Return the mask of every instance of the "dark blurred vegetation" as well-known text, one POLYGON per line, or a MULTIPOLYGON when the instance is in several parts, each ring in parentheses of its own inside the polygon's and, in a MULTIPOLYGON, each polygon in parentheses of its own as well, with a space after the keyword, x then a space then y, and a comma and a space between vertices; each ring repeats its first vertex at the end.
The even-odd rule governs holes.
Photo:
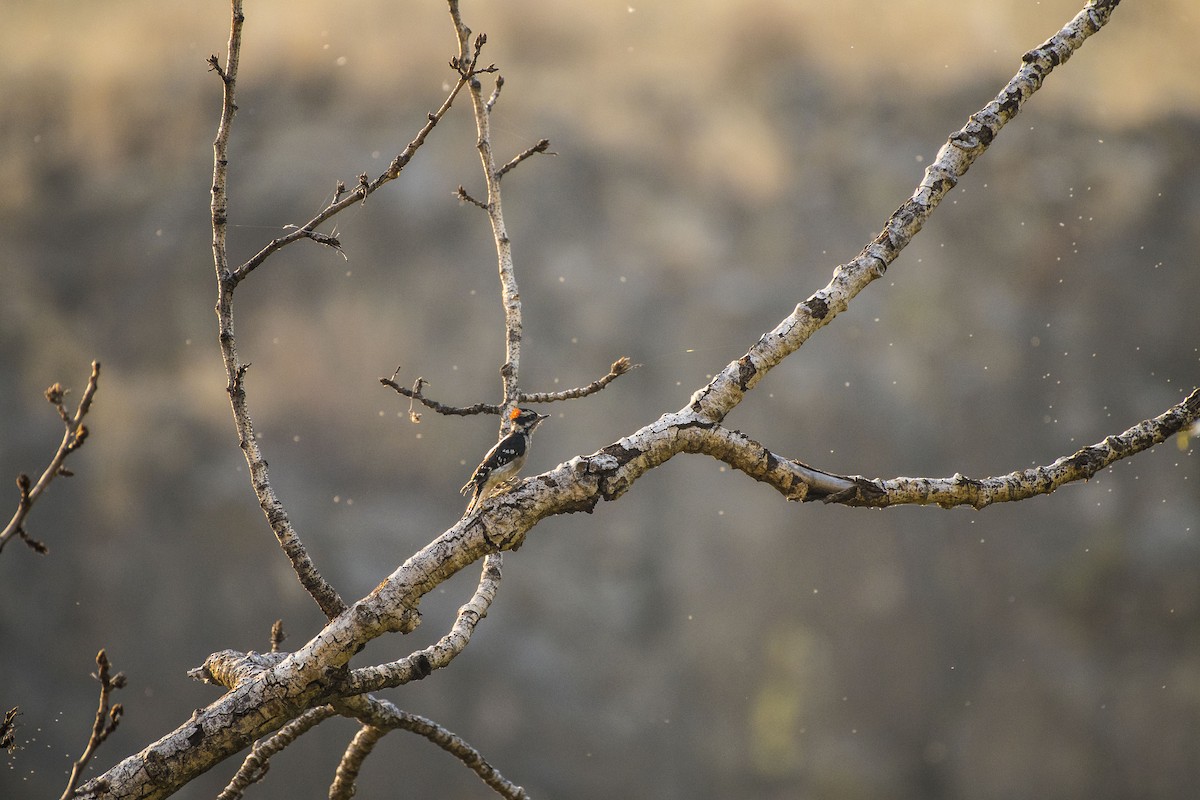
MULTIPOLYGON (((980 512, 909 508, 880 512, 796 505, 707 459, 677 458, 591 517, 548 520, 507 563, 501 595, 467 651, 450 669, 393 695, 398 704, 447 724, 538 797, 769 798, 1189 797, 1200 782, 1200 491, 1194 454, 1171 442, 1052 497, 980 512)), ((24 2, 9 2, 0 34, 0 473, 40 470, 62 431, 41 390, 56 380, 82 391, 93 356, 105 366, 87 445, 33 513, 29 529, 52 549, 42 558, 13 542, 0 556, 0 706, 21 705, 20 749, 4 758, 0 797, 54 797, 86 739, 97 688, 88 675, 100 646, 129 678, 122 727, 101 749, 91 773, 148 744, 215 696, 183 674, 218 648, 267 649, 270 623, 281 616, 295 646, 320 628, 321 617, 290 574, 253 498, 232 428, 216 341, 207 206, 219 88, 204 59, 225 49, 228 9, 224 2, 24 2)), ((523 385, 534 391, 587 384, 625 353, 644 366, 591 401, 554 406, 529 466, 537 470, 599 447, 685 402, 692 391, 852 258, 914 186, 947 135, 996 93, 1032 48, 1078 11, 1078 2, 732 3, 467 3, 465 13, 507 79, 495 121, 498 151, 512 154, 547 136, 558 156, 526 162, 504 182, 527 325, 523 385)), ((1190 0, 1126 3, 1001 136, 892 270, 755 392, 728 421, 779 451, 832 470, 870 475, 989 475, 1051 460, 1173 405, 1198 381, 1200 58, 1191 43, 1200 17, 1190 0)), ((490 236, 483 216, 451 195, 481 186, 465 100, 396 183, 336 221, 348 258, 302 242, 273 259, 238 292, 238 321, 254 415, 278 490, 320 568, 348 599, 360 596, 462 512, 456 488, 495 433, 491 419, 406 419, 407 404, 376 383, 398 365, 448 403, 497 399, 503 345, 490 236)), ((285 225, 304 221, 329 201, 335 182, 381 171, 444 96, 453 44, 442 2, 274 2, 248 3, 239 114, 231 148, 232 256, 244 260, 285 225)), ((393 733, 366 764, 360 796, 488 797, 475 778, 423 741, 393 733)), ((277 758, 260 797, 321 797, 353 725, 329 722, 277 758)), ((375 642, 357 663, 395 658, 438 637, 474 584, 474 570, 427 598, 420 632, 375 642)), ((231 761, 179 795, 210 798, 237 766, 231 761)))

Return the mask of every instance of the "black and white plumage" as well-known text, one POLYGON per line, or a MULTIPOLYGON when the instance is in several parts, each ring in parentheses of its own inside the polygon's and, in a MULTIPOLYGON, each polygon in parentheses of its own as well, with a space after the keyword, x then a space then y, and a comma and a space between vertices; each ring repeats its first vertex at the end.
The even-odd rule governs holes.
POLYGON ((497 486, 514 477, 523 466, 528 454, 533 430, 550 415, 543 415, 531 410, 514 407, 509 414, 509 432, 490 449, 460 492, 465 495, 472 492, 471 499, 464 514, 470 514, 481 500, 489 496, 497 486))

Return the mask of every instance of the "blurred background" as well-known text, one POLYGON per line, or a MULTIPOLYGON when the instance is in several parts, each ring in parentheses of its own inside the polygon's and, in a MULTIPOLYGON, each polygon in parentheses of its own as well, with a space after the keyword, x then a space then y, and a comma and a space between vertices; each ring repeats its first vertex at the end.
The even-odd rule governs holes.
MULTIPOLYGON (((542 798, 836 798, 1187 797, 1200 782, 1200 477, 1193 449, 1174 440, 1050 497, 980 511, 914 508, 874 511, 796 504, 705 457, 678 457, 590 516, 546 520, 505 563, 505 582, 488 618, 452 668, 386 696, 466 737, 510 778, 542 798)), ((0 555, 0 707, 21 706, 18 749, 2 757, 0 797, 56 797, 86 740, 96 700, 94 653, 103 646, 128 679, 123 723, 94 759, 91 776, 171 730, 218 693, 184 676, 213 650, 268 650, 270 623, 281 617, 292 650, 321 628, 322 617, 293 577, 256 504, 232 427, 216 335, 208 205, 220 86, 204 61, 227 43, 229 6, 221 1, 8 2, 0 32, 0 459, 5 515, 17 505, 12 476, 45 468, 62 429, 42 390, 56 380, 81 393, 93 357, 104 365, 88 441, 28 520, 48 556, 11 542, 0 555)), ((914 187, 947 135, 999 92, 1021 59, 1077 13, 1080 0, 848 2, 574 2, 465 2, 463 11, 507 81, 492 124, 502 159, 547 136, 557 156, 533 158, 505 179, 505 208, 526 316, 522 387, 535 392, 588 384, 623 354, 643 366, 591 400, 549 406, 527 473, 594 451, 675 408, 860 251, 914 187)), ((1047 462, 1164 411, 1200 382, 1195 245, 1200 234, 1200 14, 1189 0, 1127 2, 1011 123, 889 272, 755 390, 727 421, 779 452, 831 471, 869 475, 992 475, 1047 462)), ((287 247, 240 287, 235 310, 252 411, 277 490, 320 570, 348 600, 359 597, 462 513, 458 487, 495 436, 495 419, 407 418, 408 403, 377 383, 401 365, 400 382, 426 377, 431 397, 458 404, 498 400, 503 339, 492 243, 484 214, 454 199, 457 185, 483 196, 468 101, 462 99, 398 181, 335 220, 347 257, 307 242, 287 247)), ((328 204, 336 182, 382 172, 450 87, 454 42, 443 2, 249 2, 230 170, 231 256, 237 263, 328 204)), ((428 742, 396 732, 366 762, 359 796, 490 797, 484 785, 428 742)), ((322 797, 354 724, 329 721, 277 757, 259 797, 322 797)), ((375 641, 354 664, 393 660, 440 637, 478 578, 473 568, 426 598, 419 632, 375 641)), ((211 798, 237 768, 233 758, 178 794, 211 798)))

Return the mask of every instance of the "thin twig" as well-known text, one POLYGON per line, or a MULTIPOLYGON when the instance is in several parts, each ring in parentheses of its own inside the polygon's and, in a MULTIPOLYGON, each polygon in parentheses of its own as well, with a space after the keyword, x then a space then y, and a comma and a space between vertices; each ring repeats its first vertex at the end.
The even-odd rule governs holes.
POLYGON ((278 250, 302 238, 307 238, 332 247, 341 252, 339 240, 316 232, 316 228, 329 219, 352 205, 361 202, 389 181, 396 179, 424 143, 429 134, 450 109, 459 92, 475 73, 469 70, 466 76, 460 77, 438 109, 428 114, 425 123, 416 135, 392 161, 386 170, 370 181, 366 175, 360 175, 356 188, 344 197, 345 185, 339 181, 335 199, 306 223, 295 227, 291 233, 274 239, 243 264, 231 273, 230 278, 235 283, 240 282, 278 250))
POLYGON ((471 204, 485 211, 489 210, 487 204, 478 200, 468 193, 466 189, 461 184, 454 195, 462 202, 471 204))
POLYGON ((74 763, 66 788, 61 796, 60 800, 69 800, 74 793, 86 765, 97 749, 116 729, 123 714, 123 707, 120 703, 110 706, 109 701, 112 692, 125 686, 126 680, 124 673, 119 672, 110 676, 110 666, 105 650, 101 649, 96 656, 98 671, 93 675, 101 684, 99 702, 90 737, 84 752, 74 763))
POLYGON ((391 378, 380 378, 380 383, 385 386, 404 396, 419 402, 429 409, 437 413, 449 416, 469 416, 481 414, 497 414, 501 412, 502 406, 495 404, 480 403, 463 407, 447 405, 423 396, 421 386, 427 382, 419 378, 413 389, 401 385, 391 378))
POLYGON ((497 101, 502 90, 505 82, 502 75, 497 75, 493 91, 485 105, 486 111, 490 114, 497 101))
POLYGON ((34 504, 54 479, 60 475, 68 477, 74 474, 64 466, 66 458, 81 447, 86 440, 89 430, 82 422, 89 411, 98 387, 100 363, 94 360, 91 365, 91 374, 79 404, 73 413, 68 412, 63 402, 68 391, 58 383, 53 384, 45 392, 46 399, 55 407, 65 426, 63 438, 54 456, 35 484, 24 472, 18 476, 17 483, 20 494, 16 512, 0 534, 0 551, 13 536, 19 537, 38 553, 45 554, 49 549, 42 543, 32 538, 25 529, 24 523, 34 504))
POLYGON ((531 393, 522 393, 519 398, 519 402, 540 403, 546 403, 585 397, 600 391, 617 378, 635 369, 640 365, 633 364, 628 357, 624 356, 612 363, 608 374, 586 386, 555 392, 531 393))
MULTIPOLYGON (((398 368, 391 378, 380 378, 380 383, 392 389, 403 396, 420 403, 434 412, 449 416, 466 416, 482 414, 500 414, 504 410, 504 405, 482 403, 461 407, 444 404, 424 396, 423 389, 429 382, 419 376, 411 389, 397 383, 395 379, 399 372, 398 368)), ((517 403, 547 403, 584 397, 599 392, 614 380, 638 367, 627 357, 623 356, 613 363, 608 374, 585 386, 554 392, 520 393, 517 398, 517 403)), ((419 415, 415 416, 414 422, 419 420, 419 415)))
MULTIPOLYGON (((291 233, 273 240, 238 268, 231 272, 230 279, 235 283, 240 282, 276 251, 302 238, 307 238, 335 249, 345 257, 337 237, 319 233, 315 229, 330 218, 356 203, 364 203, 367 198, 385 184, 397 178, 412 159, 434 128, 450 110, 461 89, 480 73, 496 71, 495 65, 478 68, 478 60, 485 36, 468 59, 463 53, 451 59, 450 66, 459 74, 459 78, 437 110, 426 115, 426 121, 417 134, 390 163, 387 169, 374 179, 369 179, 365 173, 358 176, 356 189, 346 195, 346 185, 338 180, 333 201, 307 222, 299 226, 294 226, 291 233)), ((232 84, 235 69, 221 73, 227 84, 232 84)), ((219 71, 214 56, 209 62, 219 71)))
MULTIPOLYGON (((548 139, 542 139, 534 145, 514 157, 497 171, 496 177, 499 179, 520 164, 520 163, 538 153, 546 153, 550 143, 548 139)), ((549 153, 551 156, 555 153, 549 153)))

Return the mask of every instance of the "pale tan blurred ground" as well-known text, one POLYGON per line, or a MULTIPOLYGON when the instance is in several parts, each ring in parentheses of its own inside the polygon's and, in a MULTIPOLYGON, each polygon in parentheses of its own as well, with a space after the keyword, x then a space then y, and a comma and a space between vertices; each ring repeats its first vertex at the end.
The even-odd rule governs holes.
MULTIPOLYGON (((764 488, 694 457, 664 466, 593 517, 549 521, 512 557, 497 606, 455 667, 391 698, 458 731, 539 797, 1185 797, 1200 780, 1193 753, 1200 738, 1200 505, 1194 456, 1170 444, 1053 498, 980 513, 909 508, 885 513, 786 505, 764 488)), ((270 622, 282 616, 295 645, 319 627, 253 503, 228 416, 215 333, 206 210, 219 86, 203 62, 225 45, 228 8, 191 2, 17 3, 0 13, 0 472, 37 469, 60 433, 40 390, 57 379, 82 390, 91 357, 105 364, 88 445, 30 522, 53 551, 43 559, 12 545, 0 555, 0 706, 22 705, 22 746, 0 770, 0 797, 42 797, 59 790, 93 714, 92 658, 101 645, 130 677, 123 726, 96 758, 102 768, 171 729, 214 695, 183 675, 213 649, 265 649, 270 622)), ((1078 10, 1069 2, 634 3, 575 3, 468 3, 464 10, 507 79, 495 123, 498 149, 513 154, 546 135, 558 156, 526 163, 504 183, 526 315, 525 386, 540 390, 588 383, 623 353, 644 366, 590 402, 552 407, 529 467, 539 469, 599 447, 685 402, 689 393, 852 258, 910 191, 946 136, 1002 87, 1027 51, 1078 10)), ((1198 11, 1181 1, 1127 3, 1012 123, 892 270, 749 398, 729 421, 779 451, 834 470, 866 474, 989 474, 1049 461, 1167 407, 1198 382, 1195 243, 1200 230, 1198 11)), ((239 323, 256 419, 278 489, 320 567, 347 598, 359 596, 462 511, 455 489, 494 433, 490 422, 426 418, 417 428, 376 380, 401 365, 449 403, 495 398, 500 322, 487 225, 451 193, 480 187, 465 104, 438 130, 401 180, 337 222, 349 259, 299 244, 272 261, 239 291, 239 323)), ((380 171, 440 101, 453 45, 441 3, 250 3, 231 172, 234 257, 244 257, 327 202, 335 181, 380 171)), ((485 797, 482 786, 425 743, 392 735, 368 763, 360 796, 485 797)), ((279 758, 260 796, 320 796, 352 727, 333 722, 279 758)), ((425 626, 409 641, 379 641, 361 659, 392 658, 437 636, 470 589, 468 575, 425 601, 425 626)), ((233 763, 180 794, 212 797, 233 763)))

